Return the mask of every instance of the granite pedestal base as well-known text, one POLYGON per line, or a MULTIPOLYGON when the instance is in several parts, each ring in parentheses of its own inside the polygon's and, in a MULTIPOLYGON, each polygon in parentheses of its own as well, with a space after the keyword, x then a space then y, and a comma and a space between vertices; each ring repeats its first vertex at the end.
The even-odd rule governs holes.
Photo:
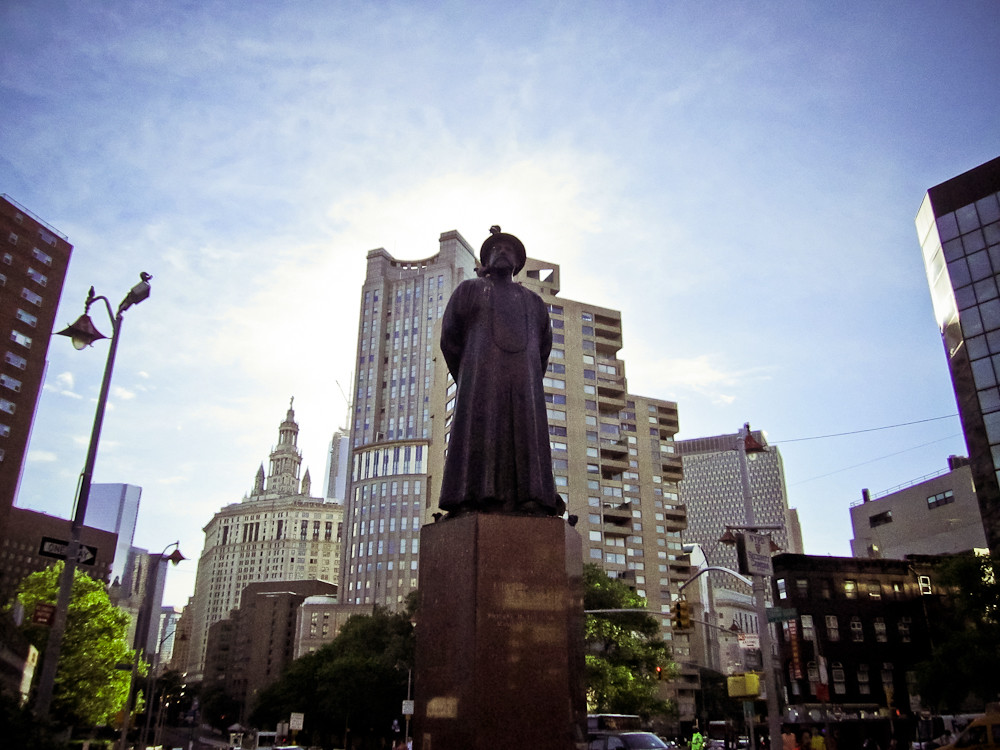
POLYGON ((573 750, 586 725, 583 661, 582 549, 580 535, 559 518, 478 514, 469 514, 422 527, 419 588, 421 598, 416 635, 414 747, 420 750, 496 750, 501 747, 522 747, 534 750, 573 750))

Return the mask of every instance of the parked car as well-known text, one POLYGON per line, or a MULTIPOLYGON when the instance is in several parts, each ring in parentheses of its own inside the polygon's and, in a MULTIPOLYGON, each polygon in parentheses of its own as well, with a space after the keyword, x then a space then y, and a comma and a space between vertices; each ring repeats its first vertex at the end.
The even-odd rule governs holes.
POLYGON ((942 750, 1000 750, 1000 713, 991 713, 974 720, 958 737, 953 743, 945 746, 942 750))
POLYGON ((592 736, 588 745, 588 750, 666 750, 669 746, 653 733, 637 731, 626 731, 610 734, 592 736))

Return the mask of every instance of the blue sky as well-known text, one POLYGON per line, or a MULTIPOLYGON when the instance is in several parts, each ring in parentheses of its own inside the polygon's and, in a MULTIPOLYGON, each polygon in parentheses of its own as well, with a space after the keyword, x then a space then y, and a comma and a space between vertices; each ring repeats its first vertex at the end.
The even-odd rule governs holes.
MULTIPOLYGON (((241 500, 274 442, 290 396, 294 396, 304 460, 318 483, 330 435, 344 420, 355 345, 358 299, 368 249, 383 247, 402 260, 430 256, 442 231, 456 229, 477 246, 494 222, 522 238, 532 256, 562 264, 563 296, 623 310, 626 372, 633 392, 679 402, 682 439, 733 431, 748 420, 782 448, 791 504, 800 511, 807 553, 849 555, 849 508, 865 486, 877 492, 944 468, 948 454, 965 452, 957 417, 819 441, 797 439, 951 416, 956 410, 912 221, 927 188, 1000 154, 999 6, 996 2, 604 2, 530 3, 6 2, 0 7, 0 189, 66 234, 75 247, 59 313, 60 324, 78 317, 90 284, 117 303, 145 270, 154 275, 151 299, 127 313, 94 481, 140 484, 144 489, 136 542, 156 552, 177 539, 191 559, 201 553, 202 527, 222 505, 241 500)), ((84 457, 107 345, 79 353, 58 339, 49 348, 50 361, 18 504, 68 517, 84 457)), ((194 584, 194 561, 171 571, 166 602, 181 605, 194 584)))

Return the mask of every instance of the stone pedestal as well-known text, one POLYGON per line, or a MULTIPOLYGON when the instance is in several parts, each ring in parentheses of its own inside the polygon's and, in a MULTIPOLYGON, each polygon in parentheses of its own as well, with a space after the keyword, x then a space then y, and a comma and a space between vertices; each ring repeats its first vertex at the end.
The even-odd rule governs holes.
POLYGON ((424 526, 421 533, 419 592, 421 597, 416 636, 414 747, 420 750, 491 750, 514 745, 535 750, 572 750, 585 729, 586 715, 583 667, 582 549, 580 535, 560 518, 472 514, 424 526))

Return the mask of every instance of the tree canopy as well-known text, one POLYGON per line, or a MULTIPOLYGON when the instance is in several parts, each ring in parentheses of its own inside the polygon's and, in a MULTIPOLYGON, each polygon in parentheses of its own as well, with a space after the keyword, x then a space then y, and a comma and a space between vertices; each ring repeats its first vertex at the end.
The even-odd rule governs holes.
POLYGON ((335 639, 317 651, 293 661, 279 680, 261 692, 250 722, 261 727, 274 727, 280 721, 287 721, 291 712, 305 713, 305 729, 300 736, 317 745, 342 740, 346 727, 354 739, 388 737, 393 721, 400 718, 401 704, 407 693, 408 670, 413 663, 414 645, 413 626, 408 613, 391 613, 378 608, 371 616, 355 615, 348 619, 335 639))
POLYGON ((930 658, 918 665, 917 672, 921 697, 926 705, 944 712, 955 712, 967 709, 980 710, 986 702, 995 701, 1000 693, 1000 619, 1000 560, 989 556, 960 555, 949 558, 938 570, 938 582, 952 590, 947 600, 952 611, 936 612, 930 618, 932 653, 930 658))
MULTIPOLYGON (((586 666, 588 711, 595 712, 637 714, 644 717, 668 714, 672 709, 668 702, 657 697, 657 679, 674 677, 676 670, 668 648, 660 636, 659 624, 649 612, 591 613, 586 616, 586 666)), ((647 602, 624 583, 610 577, 596 565, 587 564, 584 570, 584 610, 646 609, 647 602)))
MULTIPOLYGON (((124 707, 129 687, 130 671, 118 669, 118 664, 131 664, 134 654, 127 642, 129 616, 110 602, 104 585, 76 569, 50 713, 65 725, 108 725, 124 707)), ((19 586, 16 599, 23 605, 27 618, 21 630, 44 656, 50 627, 32 623, 30 618, 38 603, 56 603, 63 564, 61 560, 47 569, 28 575, 19 586)))

